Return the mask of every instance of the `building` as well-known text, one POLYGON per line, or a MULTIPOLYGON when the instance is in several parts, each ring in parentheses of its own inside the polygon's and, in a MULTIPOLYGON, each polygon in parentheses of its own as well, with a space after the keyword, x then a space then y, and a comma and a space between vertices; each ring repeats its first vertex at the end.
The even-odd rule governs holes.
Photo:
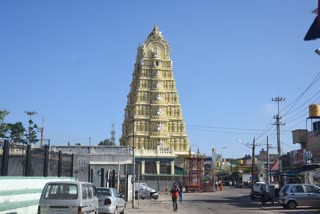
POLYGON ((310 151, 312 154, 312 162, 315 163, 320 163, 320 105, 314 104, 313 104, 309 106, 309 116, 307 119, 307 127, 309 122, 310 126, 310 131, 308 131, 308 127, 305 128, 307 129, 299 129, 292 131, 293 137, 293 144, 298 143, 301 145, 301 149, 305 149, 306 151, 310 151))
POLYGON ((132 174, 132 149, 125 147, 101 146, 87 146, 77 145, 73 146, 69 145, 70 146, 51 146, 51 150, 56 152, 60 151, 63 153, 72 154, 74 155, 73 166, 73 174, 75 178, 81 181, 90 181, 98 185, 100 180, 99 171, 103 168, 105 172, 115 172, 119 177, 123 177, 128 174, 132 174))
POLYGON ((174 174, 174 165, 178 166, 182 169, 183 158, 189 155, 189 143, 187 135, 181 107, 173 73, 173 64, 170 58, 170 46, 156 25, 153 30, 149 35, 144 43, 138 47, 137 53, 130 90, 127 99, 127 103, 125 108, 124 121, 122 125, 122 135, 120 139, 120 146, 134 147, 136 152, 137 162, 141 163, 141 174, 145 174, 146 172, 159 174, 163 173, 168 174, 174 174))

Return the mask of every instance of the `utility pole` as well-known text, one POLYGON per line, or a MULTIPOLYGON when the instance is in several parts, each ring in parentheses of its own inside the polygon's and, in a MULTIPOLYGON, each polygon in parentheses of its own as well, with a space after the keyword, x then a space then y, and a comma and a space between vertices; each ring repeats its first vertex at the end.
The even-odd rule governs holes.
POLYGON ((254 176, 254 172, 255 160, 255 145, 256 147, 255 141, 255 137, 253 138, 252 151, 252 173, 251 186, 252 190, 253 189, 254 181, 253 183, 254 179, 253 181, 254 176))
POLYGON ((269 150, 268 135, 267 137, 267 183, 270 184, 270 172, 271 174, 270 169, 270 164, 269 161, 270 163, 269 156, 269 150))
POLYGON ((282 186, 282 176, 281 176, 283 171, 282 166, 282 161, 281 157, 282 151, 280 139, 280 125, 285 125, 284 123, 280 122, 281 117, 282 118, 280 115, 280 107, 279 109, 280 103, 281 101, 285 101, 285 98, 281 97, 275 97, 277 98, 272 98, 272 102, 273 101, 277 102, 278 110, 277 116, 276 114, 274 117, 275 120, 276 118, 276 122, 272 125, 276 125, 277 134, 277 138, 278 156, 278 163, 279 167, 278 174, 279 184, 279 188, 283 187, 282 186))
POLYGON ((253 139, 253 143, 251 144, 247 143, 247 144, 244 143, 240 140, 237 141, 239 142, 251 149, 252 149, 252 166, 251 166, 252 168, 251 171, 252 169, 251 174, 252 172, 251 181, 251 187, 253 190, 253 178, 254 174, 255 158, 255 148, 256 146, 260 146, 260 144, 256 144, 255 141, 255 136, 253 139))

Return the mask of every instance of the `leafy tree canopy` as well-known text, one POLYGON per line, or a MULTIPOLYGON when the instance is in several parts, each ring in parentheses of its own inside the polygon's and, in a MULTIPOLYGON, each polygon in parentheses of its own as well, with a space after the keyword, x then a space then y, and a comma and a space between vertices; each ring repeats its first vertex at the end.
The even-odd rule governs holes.
POLYGON ((8 125, 7 123, 4 123, 5 116, 6 117, 9 113, 9 112, 5 110, 0 110, 0 138, 7 138, 8 128, 9 130, 8 125))
POLYGON ((100 141, 101 142, 97 145, 100 146, 116 146, 114 142, 109 139, 104 139, 106 140, 100 141))
POLYGON ((29 122, 28 120, 29 126, 28 130, 26 130, 22 123, 23 122, 9 123, 3 122, 5 121, 5 117, 9 114, 9 112, 5 110, 0 110, 0 138, 8 140, 11 142, 18 143, 30 144, 38 142, 37 135, 38 127, 30 118, 29 122))

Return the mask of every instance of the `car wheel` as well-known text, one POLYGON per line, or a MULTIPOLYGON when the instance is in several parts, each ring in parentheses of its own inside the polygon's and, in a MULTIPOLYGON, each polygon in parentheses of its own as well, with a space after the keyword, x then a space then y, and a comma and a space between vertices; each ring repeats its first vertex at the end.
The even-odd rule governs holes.
POLYGON ((289 209, 295 209, 297 205, 295 201, 290 201, 288 202, 286 207, 289 209))

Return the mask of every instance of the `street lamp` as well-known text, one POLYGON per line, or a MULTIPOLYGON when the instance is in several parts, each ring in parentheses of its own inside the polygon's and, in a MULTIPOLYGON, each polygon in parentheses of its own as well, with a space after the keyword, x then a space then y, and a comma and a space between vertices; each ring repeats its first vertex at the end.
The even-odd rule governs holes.
POLYGON ((133 132, 132 136, 133 150, 133 171, 132 186, 132 208, 135 208, 135 119, 133 116, 133 132))

